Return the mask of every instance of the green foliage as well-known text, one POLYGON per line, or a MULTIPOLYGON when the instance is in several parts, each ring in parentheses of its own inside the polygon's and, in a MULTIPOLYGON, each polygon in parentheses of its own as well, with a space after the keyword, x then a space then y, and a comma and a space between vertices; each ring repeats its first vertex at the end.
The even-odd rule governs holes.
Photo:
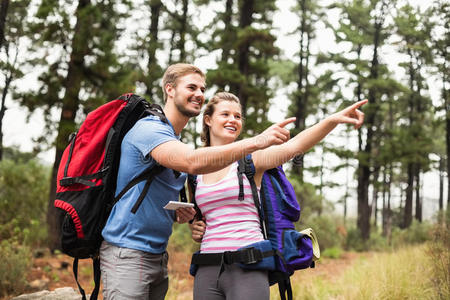
POLYGON ((434 227, 432 241, 429 243, 427 253, 431 259, 432 273, 432 278, 433 286, 440 299, 450 299, 450 226, 449 218, 445 223, 439 224, 434 227))
POLYGON ((270 105, 270 100, 274 93, 268 86, 270 70, 269 62, 274 60, 279 51, 275 43, 276 38, 272 32, 272 13, 275 8, 275 0, 265 0, 254 2, 250 5, 245 1, 233 1, 233 7, 227 7, 225 12, 217 16, 207 28, 212 31, 212 41, 208 46, 210 52, 219 50, 220 55, 216 62, 218 66, 212 70, 208 70, 207 75, 208 86, 212 86, 236 94, 240 99, 244 109, 244 114, 246 121, 243 137, 252 136, 261 132, 270 124, 267 119, 267 115, 270 105))
POLYGON ((393 228, 392 235, 391 243, 394 248, 397 248, 402 246, 407 245, 421 244, 427 241, 430 241, 432 237, 432 225, 426 222, 420 223, 414 220, 409 228, 404 229, 396 228, 398 227, 393 228))
POLYGON ((345 249, 347 250, 362 251, 383 251, 391 249, 398 249, 406 246, 425 243, 431 239, 431 232, 432 226, 428 222, 420 223, 414 220, 412 224, 408 229, 401 229, 398 227, 393 227, 392 236, 388 239, 375 229, 372 230, 370 237, 366 242, 362 239, 358 228, 352 226, 348 230, 345 249))
POLYGON ((316 233, 321 251, 330 248, 341 248, 345 239, 345 230, 339 219, 337 217, 325 215, 319 216, 314 216, 307 219, 306 223, 297 229, 303 229, 306 227, 311 227, 316 233))
POLYGON ((172 234, 169 240, 169 247, 177 251, 181 251, 185 252, 192 253, 198 250, 200 244, 196 243, 191 237, 191 232, 189 228, 188 224, 182 224, 174 223, 173 228, 172 234))
MULTIPOLYGON (((326 275, 320 274, 296 272, 291 278, 291 282, 295 300, 318 300, 341 299, 351 300, 370 299, 387 299, 392 300, 415 299, 448 299, 438 297, 437 293, 433 291, 431 281, 429 276, 431 271, 428 259, 425 254, 425 247, 421 246, 401 248, 394 252, 381 253, 352 255, 351 264, 339 264, 339 269, 332 268, 327 270, 326 275)), ((271 288, 273 299, 279 299, 276 286, 271 288)), ((319 260, 318 268, 322 267, 319 260)))
POLYGON ((374 230, 371 233, 370 237, 366 244, 367 244, 367 249, 371 251, 385 251, 389 249, 390 249, 388 239, 385 238, 387 237, 382 236, 381 232, 374 230))
POLYGON ((31 250, 26 246, 22 245, 15 239, 10 239, 8 240, 2 240, 0 244, 0 262, 0 298, 9 294, 20 294, 25 290, 27 282, 25 276, 31 265, 31 250))
MULTIPOLYGON (((36 13, 33 18, 27 19, 26 25, 31 28, 29 36, 33 43, 32 54, 29 62, 39 72, 35 89, 22 90, 16 95, 20 102, 32 112, 38 108, 42 108, 47 126, 43 134, 47 139, 41 139, 42 143, 52 144, 48 137, 54 135, 55 126, 65 130, 59 134, 68 134, 74 131, 76 122, 85 117, 81 116, 72 123, 71 116, 75 117, 80 111, 85 114, 109 100, 117 98, 120 94, 134 90, 134 75, 132 67, 121 61, 115 46, 122 32, 116 26, 126 15, 116 12, 118 1, 78 1, 73 3, 65 1, 43 1, 38 4, 36 13), (53 110, 64 106, 66 110, 65 123, 57 124, 52 116, 53 110)), ((64 148, 67 139, 61 136, 59 143, 65 142, 58 148, 64 148)))
POLYGON ((7 239, 14 236, 20 241, 29 245, 39 245, 46 237, 46 222, 45 218, 47 209, 47 201, 49 185, 49 168, 40 165, 36 160, 23 161, 1 160, 0 166, 0 239, 7 239))
POLYGON ((356 227, 352 227, 348 229, 345 247, 346 250, 363 251, 367 250, 367 242, 362 239, 360 230, 356 227))
POLYGON ((327 248, 322 252, 321 250, 321 257, 331 258, 333 259, 337 259, 341 257, 343 253, 343 252, 342 248, 338 247, 330 247, 332 248, 327 248))
POLYGON ((1 159, 7 160, 11 160, 15 162, 27 162, 35 158, 36 154, 32 152, 24 152, 20 151, 18 146, 13 146, 11 147, 4 147, 3 150, 3 158, 1 159))
POLYGON ((334 298, 339 295, 343 299, 399 299, 435 299, 434 293, 432 293, 431 284, 429 277, 430 269, 428 260, 424 254, 424 247, 415 246, 400 249, 394 252, 378 253, 361 259, 345 272, 335 283, 334 297, 324 298, 327 299, 334 298))
POLYGON ((319 195, 315 186, 309 183, 300 183, 299 177, 294 175, 290 174, 289 179, 294 188, 299 203, 301 208, 301 213, 300 224, 304 224, 308 225, 309 219, 310 218, 318 214, 321 214, 325 209, 325 205, 327 204, 321 195, 319 195))

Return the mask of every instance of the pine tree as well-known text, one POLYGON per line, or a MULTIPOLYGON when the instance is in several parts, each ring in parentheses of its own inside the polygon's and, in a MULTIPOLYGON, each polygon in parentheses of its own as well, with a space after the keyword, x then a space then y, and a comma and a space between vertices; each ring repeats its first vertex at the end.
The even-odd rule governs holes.
POLYGON ((337 44, 347 47, 345 51, 330 51, 327 57, 321 57, 319 61, 330 62, 340 65, 345 72, 340 83, 344 86, 353 88, 355 101, 367 98, 370 104, 364 106, 365 118, 364 126, 358 131, 359 151, 357 157, 358 161, 357 172, 358 186, 357 190, 358 202, 357 211, 358 209, 357 226, 364 241, 370 237, 370 222, 372 211, 377 212, 377 207, 379 173, 382 166, 379 156, 383 142, 383 125, 384 118, 381 112, 382 104, 398 89, 398 85, 392 78, 392 74, 389 73, 384 61, 380 57, 380 52, 389 35, 388 24, 389 12, 395 1, 361 0, 354 0, 333 4, 330 8, 338 8, 341 13, 338 28, 333 28, 337 44), (370 184, 374 187, 372 195, 372 203, 370 203, 369 190, 370 184))
MULTIPOLYGON (((292 96, 292 102, 290 110, 296 118, 295 124, 294 135, 306 129, 306 117, 314 111, 311 107, 311 103, 315 103, 318 99, 310 93, 315 83, 311 82, 311 65, 313 58, 311 51, 311 45, 315 37, 315 26, 323 15, 321 8, 315 1, 305 0, 299 0, 295 9, 299 14, 300 22, 299 27, 294 31, 299 37, 299 61, 296 72, 297 76, 296 82, 298 87, 292 96)), ((300 154, 292 161, 294 162, 293 169, 299 176, 300 181, 303 181, 303 176, 304 154, 300 154)))
POLYGON ((434 0, 432 6, 429 10, 428 15, 430 16, 427 20, 433 28, 431 37, 432 47, 431 46, 434 59, 434 63, 439 78, 442 84, 441 96, 442 102, 439 110, 444 112, 443 122, 445 123, 445 137, 446 149, 445 158, 442 162, 442 166, 446 164, 445 168, 447 175, 447 208, 450 203, 450 119, 450 67, 449 63, 450 59, 448 49, 449 44, 450 46, 450 2, 443 0, 434 0))
POLYGON ((69 135, 76 130, 78 122, 83 119, 85 114, 106 101, 116 98, 124 91, 132 90, 132 84, 129 77, 130 72, 124 64, 119 64, 114 45, 120 33, 117 28, 117 24, 122 16, 115 9, 117 1, 92 2, 88 0, 81 0, 75 3, 52 0, 45 0, 40 3, 31 25, 35 49, 35 66, 45 69, 38 77, 40 88, 36 91, 29 91, 21 96, 22 104, 32 111, 39 107, 44 108, 44 116, 47 122, 47 131, 43 135, 43 139, 53 135, 51 131, 56 131, 55 151, 55 159, 52 171, 51 184, 48 206, 47 220, 49 227, 49 247, 53 250, 59 248, 59 225, 62 217, 53 205, 56 189, 56 173, 63 151, 67 144, 69 135), (55 108, 60 108, 60 119, 54 124, 51 120, 51 111, 55 108))
POLYGON ((3 120, 7 109, 6 104, 6 100, 12 84, 15 79, 21 78, 24 74, 22 69, 24 61, 18 56, 20 56, 23 46, 23 38, 25 37, 27 29, 25 24, 23 24, 22 20, 26 19, 28 7, 31 1, 16 1, 11 3, 7 0, 3 0, 0 4, 0 67, 3 83, 0 104, 0 161, 3 157, 3 120))
POLYGON ((426 138, 424 127, 427 121, 427 113, 430 107, 430 100, 423 95, 426 88, 425 73, 424 75, 426 65, 431 63, 431 58, 429 37, 431 34, 430 27, 426 25, 420 17, 421 12, 408 5, 401 7, 398 11, 398 15, 395 19, 396 27, 396 32, 399 36, 401 40, 400 45, 400 51, 408 55, 408 61, 401 64, 405 69, 408 76, 408 86, 409 90, 405 98, 407 102, 406 108, 408 113, 407 117, 409 125, 407 129, 408 135, 408 147, 405 147, 407 177, 407 184, 403 227, 409 227, 412 221, 413 195, 415 190, 416 206, 415 216, 418 221, 422 221, 422 201, 420 195, 420 173, 427 168, 429 163, 427 157, 430 150, 429 145, 433 142, 426 138))
POLYGON ((279 49, 274 45, 276 38, 271 34, 272 24, 272 14, 275 9, 275 0, 253 1, 226 1, 224 14, 218 14, 218 18, 214 20, 215 24, 211 25, 214 29, 213 37, 216 37, 216 41, 209 50, 214 51, 218 50, 221 54, 217 61, 218 69, 208 71, 207 76, 208 86, 217 86, 224 90, 229 91, 237 95, 241 101, 244 117, 246 118, 244 135, 254 135, 268 126, 267 113, 270 106, 270 99, 273 94, 269 86, 269 76, 270 72, 269 63, 279 53, 279 49))

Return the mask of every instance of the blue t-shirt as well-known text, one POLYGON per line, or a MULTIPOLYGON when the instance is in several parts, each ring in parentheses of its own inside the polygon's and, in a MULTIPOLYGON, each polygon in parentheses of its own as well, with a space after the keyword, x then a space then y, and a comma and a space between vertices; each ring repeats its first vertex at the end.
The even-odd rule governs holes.
MULTIPOLYGON (((186 177, 184 172, 177 179, 172 169, 166 169, 154 178, 147 194, 134 215, 131 211, 145 184, 144 180, 129 190, 115 205, 102 232, 103 237, 107 242, 120 247, 136 249, 156 254, 163 253, 166 248, 172 229, 174 217, 174 212, 163 208, 170 200, 178 200, 179 192, 183 187, 186 177)), ((164 123, 157 116, 148 116, 138 121, 124 137, 121 147, 121 155, 117 182, 116 195, 136 176, 155 162, 149 154, 155 147, 163 143, 174 140, 179 140, 180 137, 175 135, 172 125, 164 123)))

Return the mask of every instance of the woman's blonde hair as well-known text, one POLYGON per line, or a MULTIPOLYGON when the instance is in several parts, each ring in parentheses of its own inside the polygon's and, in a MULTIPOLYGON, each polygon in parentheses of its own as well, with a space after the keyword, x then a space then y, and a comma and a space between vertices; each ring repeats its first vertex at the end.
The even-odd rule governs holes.
POLYGON ((215 110, 215 106, 219 103, 223 101, 228 101, 238 103, 242 111, 242 107, 239 98, 233 94, 228 92, 218 92, 211 98, 205 107, 203 114, 201 140, 204 144, 204 146, 210 146, 210 130, 209 126, 205 123, 205 117, 207 116, 211 117, 215 110))

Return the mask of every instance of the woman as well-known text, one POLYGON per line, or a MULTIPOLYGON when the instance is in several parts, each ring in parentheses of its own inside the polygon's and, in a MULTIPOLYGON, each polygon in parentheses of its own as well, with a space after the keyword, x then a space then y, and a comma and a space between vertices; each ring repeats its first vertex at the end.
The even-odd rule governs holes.
MULTIPOLYGON (((244 246, 263 240, 257 211, 255 207, 249 182, 244 175, 244 192, 245 196, 243 201, 238 201, 238 194, 239 188, 237 174, 237 162, 219 171, 198 176, 195 194, 196 202, 201 211, 206 223, 199 221, 195 222, 192 227, 192 236, 196 241, 201 242, 200 253, 221 253, 227 251, 234 251, 244 246)), ((195 275, 194 288, 194 300, 252 299, 259 300, 269 299, 269 286, 267 272, 263 270, 245 270, 234 264, 224 264, 220 265, 200 265, 195 275)), ((363 123, 364 114, 357 109, 368 101, 364 100, 354 104, 347 108, 328 117, 319 123, 303 131, 285 143, 254 152, 252 156, 255 167, 255 183, 260 186, 264 171, 282 164, 299 154, 304 153, 321 140, 340 123, 346 123, 353 124, 357 130, 363 123)), ((203 126, 202 139, 206 146, 214 146, 228 144, 234 142, 241 132, 243 124, 241 105, 238 98, 233 94, 223 92, 215 94, 206 106, 203 118, 203 126)), ((292 122, 296 118, 292 118, 287 121, 292 122)))

